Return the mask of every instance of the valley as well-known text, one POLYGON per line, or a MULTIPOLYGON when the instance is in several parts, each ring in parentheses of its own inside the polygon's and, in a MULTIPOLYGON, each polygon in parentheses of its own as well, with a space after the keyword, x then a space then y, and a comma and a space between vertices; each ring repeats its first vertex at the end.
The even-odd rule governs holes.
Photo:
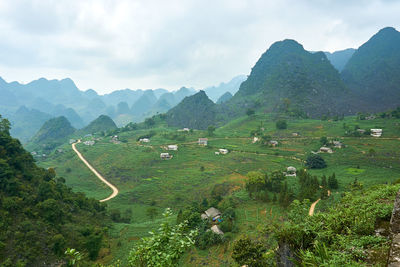
MULTIPOLYGON (((288 166, 293 166, 298 170, 304 168, 307 155, 321 147, 320 138, 324 136, 331 140, 340 140, 346 147, 333 149, 335 153, 322 155, 329 167, 322 169, 309 169, 310 174, 320 176, 335 173, 339 183, 339 188, 332 191, 332 196, 319 202, 315 207, 315 212, 322 211, 340 200, 342 193, 347 191, 355 179, 366 188, 379 184, 396 182, 400 177, 399 153, 396 149, 400 140, 400 119, 389 119, 359 120, 355 117, 346 117, 340 121, 303 119, 287 119, 288 128, 283 130, 276 129, 274 114, 256 114, 236 119, 226 125, 215 130, 211 136, 205 131, 182 132, 175 128, 168 127, 163 119, 157 117, 155 126, 124 132, 118 134, 119 143, 110 142, 112 136, 100 137, 96 136, 83 138, 96 140, 94 146, 86 146, 82 142, 75 145, 83 155, 98 171, 120 189, 119 195, 107 202, 110 210, 117 209, 123 214, 127 210, 132 210, 131 224, 114 222, 111 232, 112 239, 110 253, 99 260, 106 263, 115 258, 124 259, 135 242, 158 224, 161 219, 161 214, 165 208, 171 207, 175 213, 194 202, 200 203, 205 199, 211 200, 218 186, 224 185, 224 190, 220 192, 222 199, 234 198, 239 203, 235 209, 237 216, 236 224, 238 229, 227 243, 211 247, 205 251, 214 257, 205 257, 204 250, 192 249, 183 261, 191 261, 223 264, 227 266, 233 263, 230 257, 233 242, 244 232, 257 236, 258 226, 278 222, 286 216, 286 209, 272 199, 272 194, 267 202, 249 198, 245 188, 248 173, 252 171, 267 173, 274 171, 285 171, 288 166), (351 128, 357 126, 362 129, 381 128, 384 132, 382 137, 353 137, 345 136, 344 124, 351 128), (279 142, 275 148, 255 142, 251 132, 263 128, 262 134, 267 135, 279 142), (173 158, 169 160, 160 160, 160 154, 165 152, 172 154, 173 158), (138 139, 151 133, 150 143, 140 143, 138 139), (197 140, 203 137, 208 138, 208 146, 199 146, 197 140), (166 146, 174 144, 178 146, 178 151, 166 151, 166 146), (223 147, 230 152, 225 155, 214 153, 223 147), (151 208, 156 210, 154 218, 149 217, 148 212, 151 208), (374 154, 369 153, 371 149, 375 150, 374 154), (228 251, 221 254, 221 249, 228 251)), ((65 178, 67 185, 90 196, 102 199, 109 195, 109 190, 94 177, 79 160, 68 145, 63 145, 64 153, 55 153, 44 161, 39 161, 39 166, 55 168, 57 174, 65 178), (77 177, 78 170, 68 172, 68 166, 78 166, 83 172, 77 177)), ((286 177, 287 185, 296 195, 299 190, 298 177, 286 177)))

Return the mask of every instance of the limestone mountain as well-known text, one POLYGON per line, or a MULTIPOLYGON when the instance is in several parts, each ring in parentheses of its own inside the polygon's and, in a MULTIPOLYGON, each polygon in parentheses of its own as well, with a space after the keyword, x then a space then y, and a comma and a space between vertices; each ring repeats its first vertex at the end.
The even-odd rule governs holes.
POLYGON ((229 92, 227 92, 220 97, 218 99, 216 103, 219 104, 223 103, 231 99, 234 96, 229 92))
POLYGON ((166 120, 168 125, 178 127, 187 127, 197 129, 206 129, 207 127, 216 123, 217 111, 216 104, 208 98, 205 92, 201 90, 197 93, 191 96, 185 97, 178 105, 171 109, 166 113, 166 120))
POLYGON ((341 74, 343 80, 356 97, 352 100, 359 106, 360 110, 372 112, 382 111, 397 107, 400 103, 400 33, 393 28, 388 27, 381 30, 359 48, 357 50, 346 65, 341 74))
POLYGON ((323 52, 311 53, 305 50, 302 45, 293 40, 285 40, 274 43, 261 57, 255 65, 246 81, 242 83, 238 92, 234 95, 232 99, 226 102, 224 113, 231 116, 234 115, 243 114, 247 108, 251 108, 268 112, 275 111, 287 112, 294 115, 320 116, 326 114, 348 113, 352 110, 342 104, 348 92, 344 84, 341 80, 338 71, 332 66, 323 52))
POLYGON ((348 49, 342 50, 333 52, 333 53, 328 52, 324 52, 328 59, 335 68, 340 72, 342 71, 345 66, 356 50, 357 49, 350 48, 348 49))
POLYGON ((213 101, 216 102, 224 93, 229 92, 233 95, 238 91, 241 84, 241 83, 247 79, 247 75, 238 75, 230 80, 230 81, 225 83, 223 82, 218 85, 219 86, 213 86, 205 88, 204 90, 209 98, 213 101))
POLYGON ((81 133, 87 134, 91 134, 103 131, 107 131, 116 129, 117 127, 113 120, 108 116, 104 115, 100 115, 98 118, 93 121, 87 126, 79 131, 81 133))
MULTIPOLYGON (((40 129, 32 139, 30 143, 34 145, 39 145, 45 147, 46 150, 50 150, 57 146, 57 145, 61 144, 67 140, 69 136, 75 132, 75 129, 71 125, 67 118, 63 116, 53 118, 45 122, 40 129)), ((31 147, 33 146, 28 146, 31 147)))

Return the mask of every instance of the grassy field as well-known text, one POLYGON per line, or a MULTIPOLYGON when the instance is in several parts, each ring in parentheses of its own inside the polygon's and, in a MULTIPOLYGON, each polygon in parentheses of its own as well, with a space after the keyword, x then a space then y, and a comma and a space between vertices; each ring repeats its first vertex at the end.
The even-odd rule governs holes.
MULTIPOLYGON (((242 200, 236 209, 239 232, 232 235, 230 241, 206 251, 193 249, 182 260, 182 264, 189 266, 205 264, 209 266, 228 266, 233 263, 230 254, 233 240, 244 233, 252 235, 257 227, 275 220, 281 220, 285 210, 275 204, 258 202, 248 199, 243 189, 247 172, 257 170, 269 173, 276 170, 283 171, 289 166, 303 168, 306 157, 312 151, 317 151, 320 146, 320 137, 325 136, 329 139, 339 139, 345 144, 344 148, 334 150, 334 154, 321 154, 329 167, 319 170, 309 170, 317 176, 335 174, 339 182, 339 189, 333 193, 333 197, 318 204, 316 210, 327 206, 340 199, 340 193, 347 190, 348 184, 356 179, 365 186, 392 182, 400 178, 400 153, 398 149, 400 141, 400 120, 388 119, 377 119, 369 121, 359 121, 354 117, 347 117, 341 121, 301 120, 288 120, 288 128, 284 130, 277 130, 272 115, 258 114, 250 117, 242 117, 216 130, 210 138, 205 131, 195 131, 191 133, 181 133, 162 124, 155 128, 130 131, 119 134, 120 144, 110 143, 110 137, 103 137, 93 146, 77 145, 78 149, 103 176, 119 188, 121 194, 107 203, 110 209, 118 209, 122 212, 130 208, 133 212, 131 224, 115 223, 110 231, 112 237, 110 247, 102 251, 102 262, 109 262, 114 258, 126 259, 128 253, 134 242, 158 226, 161 213, 167 207, 172 207, 175 212, 192 202, 199 202, 209 197, 215 184, 228 183, 230 189, 226 194, 238 194, 242 200), (351 129, 357 126, 362 129, 383 128, 382 138, 364 137, 345 137, 344 124, 351 129), (258 129, 280 143, 277 147, 262 146, 258 143, 252 143, 250 132, 258 129), (138 143, 137 138, 151 132, 156 133, 147 144, 138 143), (148 207, 156 207, 158 214, 153 222, 146 214, 148 207), (199 146, 196 141, 200 137, 208 137, 209 143, 207 147, 199 146), (161 152, 168 152, 174 156, 172 160, 160 160, 161 152), (170 144, 178 144, 178 151, 166 151, 165 147, 170 144), (226 148, 231 152, 226 155, 214 154, 220 148, 226 148), (300 134, 294 138, 293 133, 300 134)), ((63 145, 63 153, 54 153, 45 160, 38 163, 42 166, 55 168, 58 175, 64 177, 66 181, 74 190, 83 192, 90 197, 102 199, 112 192, 96 178, 79 160, 69 145, 63 145)), ((297 184, 296 177, 287 178, 289 186, 296 190, 297 184)))

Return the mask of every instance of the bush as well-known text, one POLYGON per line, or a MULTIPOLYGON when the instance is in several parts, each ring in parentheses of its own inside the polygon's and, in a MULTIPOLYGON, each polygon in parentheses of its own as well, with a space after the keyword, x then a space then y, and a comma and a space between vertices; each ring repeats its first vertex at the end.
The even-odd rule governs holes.
POLYGON ((208 230, 199 234, 196 240, 196 243, 195 243, 197 247, 203 250, 213 245, 219 244, 223 242, 223 238, 222 235, 217 234, 210 230, 209 232, 208 230))
POLYGON ((284 120, 278 120, 276 123, 276 128, 279 129, 286 129, 287 127, 287 122, 284 120))
POLYGON ((306 164, 307 167, 313 169, 321 169, 327 167, 327 165, 323 158, 320 156, 316 154, 312 154, 307 157, 306 164))

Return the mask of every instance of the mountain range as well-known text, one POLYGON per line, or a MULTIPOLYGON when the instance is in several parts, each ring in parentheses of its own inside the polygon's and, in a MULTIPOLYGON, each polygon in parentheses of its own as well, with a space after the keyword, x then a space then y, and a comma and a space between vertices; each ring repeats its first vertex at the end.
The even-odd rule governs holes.
POLYGON ((287 116, 306 117, 315 117, 354 114, 358 112, 376 113, 400 106, 400 33, 392 27, 388 27, 381 30, 356 50, 349 49, 330 54, 325 52, 310 52, 305 50, 302 45, 294 40, 286 40, 275 42, 260 58, 252 69, 250 74, 246 80, 242 82, 238 91, 232 98, 212 106, 203 95, 197 94, 187 98, 175 108, 168 113, 176 119, 169 125, 184 127, 189 124, 196 128, 206 128, 203 122, 198 121, 198 113, 204 112, 204 118, 209 118, 210 112, 203 107, 207 102, 214 119, 209 122, 219 125, 233 118, 245 114, 248 109, 261 112, 277 112, 287 116), (183 117, 181 124, 177 119, 176 110, 186 114, 196 113, 192 123, 183 117), (198 108, 197 112, 192 110, 198 108), (192 106, 187 105, 192 102, 192 106))

